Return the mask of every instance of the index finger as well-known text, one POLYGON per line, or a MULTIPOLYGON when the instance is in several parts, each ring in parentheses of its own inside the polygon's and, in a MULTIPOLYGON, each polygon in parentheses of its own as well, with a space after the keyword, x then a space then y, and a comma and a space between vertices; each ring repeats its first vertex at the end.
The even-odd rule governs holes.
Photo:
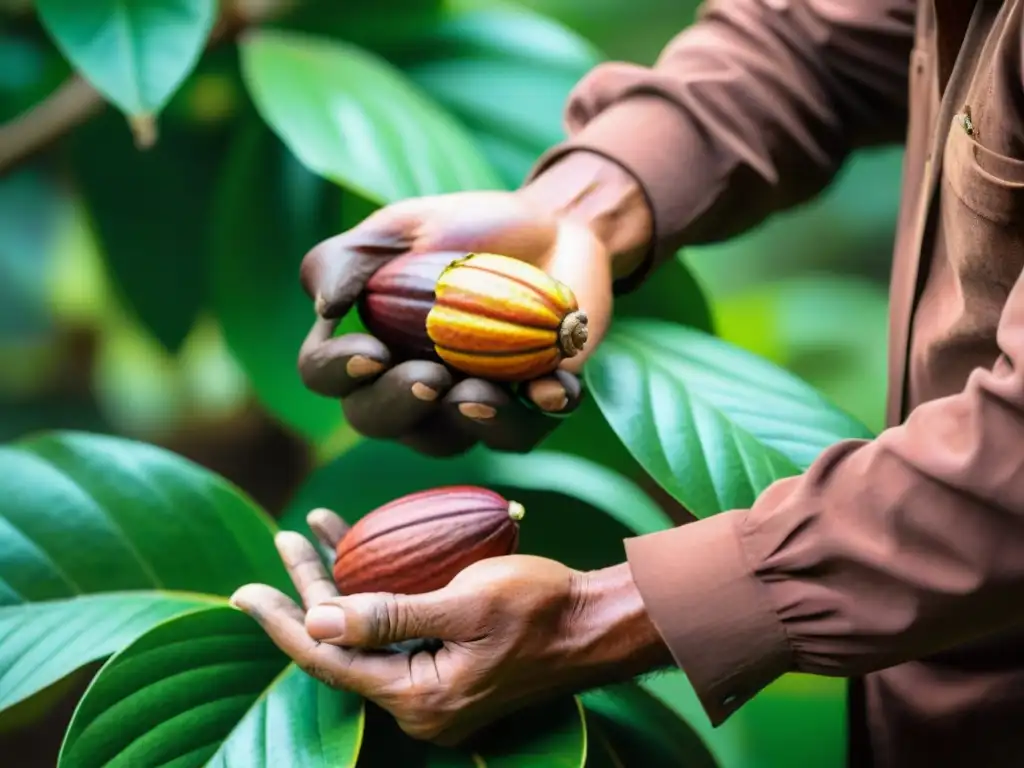
POLYGON ((275 536, 275 545, 289 575, 307 610, 314 606, 339 596, 335 583, 324 567, 318 554, 311 544, 303 535, 293 531, 282 531, 275 536))

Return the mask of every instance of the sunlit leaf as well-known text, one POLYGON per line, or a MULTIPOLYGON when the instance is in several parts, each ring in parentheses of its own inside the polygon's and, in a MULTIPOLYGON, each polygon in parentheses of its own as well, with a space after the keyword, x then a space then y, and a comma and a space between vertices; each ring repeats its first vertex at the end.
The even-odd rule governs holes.
POLYGON ((604 415, 630 452, 661 486, 698 517, 750 505, 761 491, 777 479, 803 471, 827 446, 846 438, 869 438, 872 433, 855 419, 836 408, 806 383, 768 362, 712 336, 681 326, 654 320, 624 320, 616 324, 587 366, 586 380, 604 415))
POLYGON ((500 182, 461 125, 423 93, 387 61, 363 49, 338 41, 299 33, 264 30, 250 35, 240 45, 245 82, 261 115, 302 162, 313 171, 381 204, 409 197, 464 190, 500 187, 500 182))
POLYGON ((5 640, 0 645, 0 711, 39 691, 89 662, 101 659, 119 650, 160 621, 186 611, 210 604, 212 598, 184 593, 139 591, 90 595, 64 600, 55 600, 0 607, 0 636, 5 640))
POLYGON ((192 463, 159 448, 124 439, 78 433, 56 433, 36 437, 0 448, 0 595, 0 621, 8 627, 0 654, 1 706, 9 706, 87 662, 103 657, 155 622, 195 602, 226 596, 248 581, 264 581, 291 592, 290 583, 272 543, 272 521, 227 482, 192 463), (207 593, 205 597, 181 593, 207 593))
POLYGON ((211 0, 35 0, 39 17, 59 49, 78 70, 108 99, 129 115, 152 115, 159 112, 197 62, 214 21, 217 2, 211 0))

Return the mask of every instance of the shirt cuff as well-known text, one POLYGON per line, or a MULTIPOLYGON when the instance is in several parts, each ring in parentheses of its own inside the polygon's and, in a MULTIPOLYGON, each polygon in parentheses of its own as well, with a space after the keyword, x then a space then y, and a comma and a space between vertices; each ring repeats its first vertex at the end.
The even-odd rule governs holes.
POLYGON ((680 668, 686 673, 713 726, 718 726, 771 682, 794 669, 794 657, 783 625, 768 601, 765 586, 757 579, 746 559, 738 527, 747 511, 738 509, 668 530, 626 540, 625 547, 632 574, 651 620, 680 668))

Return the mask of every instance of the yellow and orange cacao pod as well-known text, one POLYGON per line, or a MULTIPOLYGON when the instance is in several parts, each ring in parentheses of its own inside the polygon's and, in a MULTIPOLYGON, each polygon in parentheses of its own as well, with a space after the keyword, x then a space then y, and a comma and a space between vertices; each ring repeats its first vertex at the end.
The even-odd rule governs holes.
POLYGON ((489 253, 473 253, 453 262, 440 274, 435 287, 435 302, 427 317, 426 329, 438 355, 452 367, 467 374, 497 381, 525 381, 550 373, 565 359, 581 352, 587 340, 587 318, 570 289, 537 267, 517 259, 489 253))
POLYGON ((539 268, 517 259, 489 253, 455 254, 449 252, 402 256, 381 268, 369 280, 360 306, 360 315, 368 330, 386 343, 400 356, 424 358, 436 357, 462 373, 495 381, 527 381, 554 371, 562 360, 580 353, 587 342, 587 318, 570 289, 539 268))

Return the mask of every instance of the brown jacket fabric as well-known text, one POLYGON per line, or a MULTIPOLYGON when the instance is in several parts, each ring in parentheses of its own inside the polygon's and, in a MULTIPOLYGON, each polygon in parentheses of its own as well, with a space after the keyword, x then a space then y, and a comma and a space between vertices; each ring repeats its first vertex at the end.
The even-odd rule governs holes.
POLYGON ((566 109, 571 138, 541 159, 541 169, 579 148, 601 154, 630 170, 645 190, 653 210, 657 259, 683 245, 727 238, 823 189, 853 148, 906 139, 905 176, 891 284, 889 427, 875 441, 845 441, 825 451, 804 475, 776 482, 749 508, 626 542, 628 558, 653 620, 695 687, 712 722, 718 725, 772 680, 789 670, 852 677, 852 764, 881 768, 1024 767, 1024 279, 1024 0, 710 0, 698 21, 672 41, 653 68, 609 63, 581 82, 566 109))

